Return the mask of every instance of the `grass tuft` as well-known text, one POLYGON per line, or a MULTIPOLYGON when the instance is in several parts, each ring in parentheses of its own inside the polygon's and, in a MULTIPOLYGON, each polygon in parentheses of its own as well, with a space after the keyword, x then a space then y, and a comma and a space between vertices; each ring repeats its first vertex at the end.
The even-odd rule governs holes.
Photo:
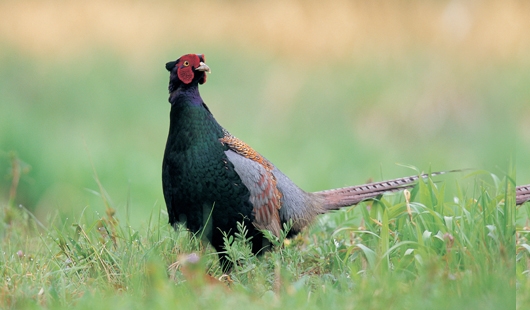
MULTIPOLYGON (((400 193, 383 196, 379 201, 367 202, 322 216, 316 224, 292 239, 286 239, 290 226, 286 224, 280 238, 266 234, 273 248, 259 257, 253 256, 246 228, 241 223, 234 235, 225 235, 226 256, 233 266, 229 273, 223 273, 214 250, 180 226, 175 229, 166 224, 165 216, 154 216, 139 230, 123 223, 113 213, 107 213, 94 221, 87 210, 70 226, 58 219, 47 227, 38 222, 27 209, 2 204, 0 272, 4 281, 0 287, 0 299, 5 309, 26 308, 123 308, 212 307, 221 309, 248 307, 268 309, 281 307, 334 308, 425 308, 440 309, 465 307, 495 309, 515 306, 515 263, 514 231, 506 203, 512 195, 505 190, 514 186, 509 179, 481 178, 476 176, 470 187, 461 185, 452 197, 445 192, 445 183, 420 182, 409 195, 400 193)), ((530 250, 527 227, 519 227, 517 237, 517 284, 525 288, 528 284, 530 250)), ((526 293, 517 300, 521 305, 529 303, 526 293)), ((520 208, 528 212, 528 203, 520 208)))

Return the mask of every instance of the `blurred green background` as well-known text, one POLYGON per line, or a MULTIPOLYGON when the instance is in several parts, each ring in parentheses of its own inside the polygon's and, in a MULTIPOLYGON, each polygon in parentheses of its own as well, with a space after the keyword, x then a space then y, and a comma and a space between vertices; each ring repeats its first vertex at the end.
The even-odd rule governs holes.
POLYGON ((412 165, 424 171, 466 168, 483 169, 502 176, 515 161, 519 183, 530 183, 530 3, 526 1, 332 1, 211 1, 1 1, 0 8, 0 197, 3 203, 9 199, 14 160, 22 173, 14 201, 34 211, 41 220, 59 217, 78 218, 83 211, 95 214, 104 211, 91 163, 120 218, 136 226, 165 210, 161 187, 161 162, 167 133, 169 109, 165 63, 188 53, 204 53, 212 72, 200 94, 221 124, 271 160, 305 190, 313 191, 414 174, 414 170, 396 164, 412 165))

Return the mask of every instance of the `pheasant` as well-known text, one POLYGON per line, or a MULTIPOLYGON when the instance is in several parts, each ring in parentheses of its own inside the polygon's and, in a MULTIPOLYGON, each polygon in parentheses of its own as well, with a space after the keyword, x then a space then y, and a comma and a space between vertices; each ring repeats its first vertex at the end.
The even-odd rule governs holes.
POLYGON ((516 188, 516 204, 519 205, 520 205, 526 202, 526 201, 530 201, 530 184, 526 185, 518 186, 516 188))
POLYGON ((283 224, 292 220, 292 226, 289 236, 296 234, 311 223, 319 215, 342 207, 354 205, 364 200, 377 197, 383 193, 401 190, 413 186, 418 179, 443 173, 426 174, 367 184, 315 192, 307 192, 301 189, 268 160, 244 142, 232 135, 218 123, 200 96, 198 86, 205 83, 210 69, 205 63, 205 55, 187 54, 174 61, 168 62, 165 68, 170 72, 169 91, 169 101, 171 105, 169 132, 163 160, 162 171, 163 190, 170 224, 185 223, 189 230, 205 238, 221 253, 223 249, 223 232, 232 233, 236 231, 238 221, 245 224, 252 239, 252 251, 257 254, 267 242, 260 230, 268 230, 279 237, 283 224))

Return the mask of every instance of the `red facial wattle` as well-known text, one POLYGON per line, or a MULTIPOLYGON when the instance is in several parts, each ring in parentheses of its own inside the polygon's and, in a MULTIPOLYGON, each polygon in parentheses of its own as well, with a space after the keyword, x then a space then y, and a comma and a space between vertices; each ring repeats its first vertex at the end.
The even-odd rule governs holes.
POLYGON ((189 54, 181 57, 177 63, 177 74, 181 82, 187 84, 191 83, 194 78, 195 74, 203 74, 199 81, 200 84, 204 84, 206 81, 206 74, 200 72, 196 72, 196 70, 201 64, 201 62, 204 62, 204 55, 202 54, 199 55, 195 54, 189 54))
POLYGON ((197 67, 199 65, 199 61, 194 61, 195 59, 199 60, 197 56, 193 57, 189 57, 194 55, 186 55, 182 57, 181 58, 177 64, 178 68, 177 69, 177 73, 179 78, 183 83, 187 84, 191 83, 194 77, 193 67, 197 67))

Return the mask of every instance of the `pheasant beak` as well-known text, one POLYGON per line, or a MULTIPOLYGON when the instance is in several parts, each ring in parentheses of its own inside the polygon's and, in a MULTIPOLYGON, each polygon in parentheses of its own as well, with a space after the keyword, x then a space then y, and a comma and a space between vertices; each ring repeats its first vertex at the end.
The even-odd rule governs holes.
POLYGON ((200 71, 205 71, 203 72, 211 73, 211 71, 209 67, 203 62, 200 62, 199 68, 198 66, 195 70, 200 71))

